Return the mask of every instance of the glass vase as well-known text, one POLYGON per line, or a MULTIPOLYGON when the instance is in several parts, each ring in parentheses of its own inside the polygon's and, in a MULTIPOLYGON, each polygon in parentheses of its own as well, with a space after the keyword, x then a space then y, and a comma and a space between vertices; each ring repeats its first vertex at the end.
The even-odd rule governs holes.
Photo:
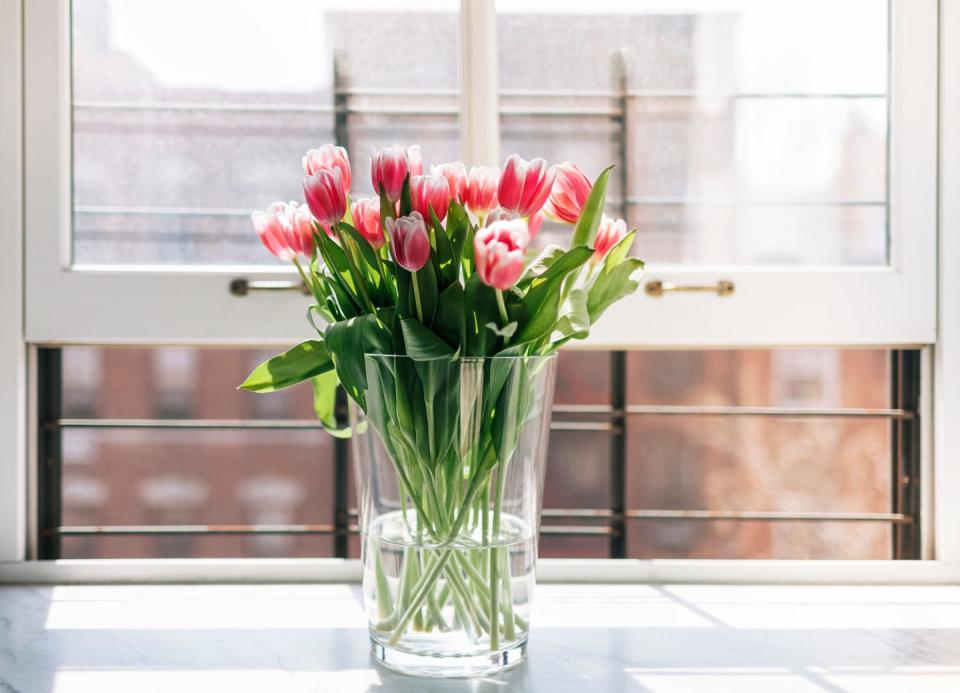
POLYGON ((362 545, 363 589, 373 654, 383 665, 409 674, 444 677, 486 676, 516 665, 525 655, 535 578, 536 549, 555 372, 555 357, 436 358, 417 361, 407 356, 367 355, 365 359, 366 386, 361 403, 352 402, 351 411, 362 545))

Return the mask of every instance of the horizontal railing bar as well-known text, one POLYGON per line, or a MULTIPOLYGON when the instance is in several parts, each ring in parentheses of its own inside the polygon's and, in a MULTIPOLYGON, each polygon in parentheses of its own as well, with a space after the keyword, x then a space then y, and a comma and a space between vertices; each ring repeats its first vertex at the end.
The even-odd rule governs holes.
POLYGON ((44 531, 64 536, 77 535, 166 535, 195 534, 219 535, 250 534, 332 534, 337 530, 333 524, 307 524, 305 525, 115 525, 63 526, 44 531))
MULTIPOLYGON (((867 207, 884 206, 887 202, 880 200, 856 200, 844 199, 822 200, 763 200, 653 197, 628 197, 626 201, 629 205, 648 206, 717 205, 738 206, 848 206, 867 207)), ((73 208, 74 214, 137 216, 175 216, 226 217, 249 218, 252 210, 237 208, 161 207, 133 207, 81 205, 73 208)), ((618 204, 621 202, 610 197, 611 204, 618 204)))
POLYGON ((279 103, 275 104, 261 103, 226 102, 147 102, 125 101, 101 101, 79 100, 72 103, 74 109, 102 110, 151 111, 256 112, 309 113, 333 113, 335 109, 332 105, 318 104, 301 104, 279 103))
POLYGON ((237 420, 191 419, 102 419, 64 418, 53 422, 43 422, 46 427, 77 428, 145 429, 274 429, 278 430, 291 429, 323 430, 318 421, 294 419, 259 419, 237 420))
POLYGON ((667 405, 629 405, 626 410, 627 415, 665 415, 674 416, 678 415, 699 416, 768 416, 788 418, 795 417, 826 418, 867 418, 912 419, 915 413, 902 409, 866 408, 823 408, 727 406, 667 405))
MULTIPOLYGON (((237 430, 322 430, 320 423, 314 420, 284 419, 217 420, 211 419, 107 419, 63 418, 55 421, 48 421, 41 423, 45 429, 58 428, 139 429, 168 429, 237 430)), ((550 427, 555 430, 584 431, 612 431, 617 429, 613 424, 603 422, 580 421, 553 421, 550 427)))
MULTIPOLYGON (((627 510, 627 517, 657 517, 703 519, 767 519, 771 520, 790 519, 798 519, 814 521, 855 521, 908 523, 912 521, 910 516, 902 513, 801 512, 781 511, 735 511, 713 510, 638 510, 627 510)), ((543 508, 541 513, 543 518, 562 518, 569 517, 603 519, 618 519, 621 515, 605 508, 543 508)), ((357 508, 350 508, 347 516, 357 517, 358 513, 357 508)))
POLYGON ((797 206, 805 207, 830 206, 871 207, 886 206, 886 200, 860 200, 839 198, 835 199, 755 199, 733 198, 701 198, 661 197, 645 197, 627 196, 626 201, 629 205, 640 206, 755 206, 759 207, 776 206, 792 207, 797 206))
MULTIPOLYGON (((246 525, 231 526, 227 525, 127 525, 111 525, 109 526, 65 526, 42 530, 43 535, 76 536, 142 536, 207 535, 322 535, 336 534, 337 529, 332 525, 288 525, 268 526, 246 525)), ((541 534, 562 535, 608 535, 613 532, 612 528, 604 526, 551 526, 541 528, 541 534)), ((348 534, 358 534, 358 526, 352 525, 348 527, 348 534)))
MULTIPOLYGON (((339 96, 346 96, 432 98, 459 98, 459 90, 397 90, 352 88, 322 95, 332 103, 301 104, 279 102, 275 103, 160 101, 115 101, 77 100, 72 103, 73 108, 93 110, 168 111, 211 111, 313 113, 333 113, 336 109, 332 102, 339 96)), ((501 90, 499 96, 507 98, 575 98, 642 99, 665 98, 692 99, 700 98, 711 99, 886 99, 888 94, 881 93, 822 92, 818 93, 786 92, 715 92, 692 90, 668 90, 646 89, 622 92, 597 90, 557 90, 553 91, 533 90, 501 90)))
POLYGON ((763 520, 783 522, 788 521, 833 522, 880 522, 898 524, 908 524, 912 522, 912 517, 901 513, 852 513, 765 511, 729 511, 707 510, 629 510, 625 512, 626 519, 665 519, 688 520, 727 520, 748 521, 763 520))
POLYGON ((613 406, 605 404, 554 404, 552 408, 553 413, 568 414, 612 414, 617 411, 613 406))
POLYGON ((550 427, 552 430, 563 431, 580 431, 613 432, 621 429, 613 424, 604 422, 566 421, 552 421, 550 427))
POLYGON ((613 527, 605 526, 599 526, 595 527, 585 526, 541 526, 540 531, 541 535, 595 535, 608 536, 616 533, 613 527))

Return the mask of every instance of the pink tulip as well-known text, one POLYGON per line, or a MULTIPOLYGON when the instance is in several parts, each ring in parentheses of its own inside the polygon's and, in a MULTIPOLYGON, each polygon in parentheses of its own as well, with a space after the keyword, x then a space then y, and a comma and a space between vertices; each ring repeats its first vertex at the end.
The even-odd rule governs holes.
POLYGON ((379 195, 382 189, 391 202, 397 202, 400 197, 404 181, 411 172, 411 166, 408 155, 398 144, 391 147, 379 150, 375 150, 371 158, 371 176, 374 192, 379 195))
POLYGON ((327 233, 332 235, 332 227, 341 220, 346 212, 346 196, 340 171, 335 168, 331 170, 321 169, 314 174, 306 176, 303 182, 304 195, 308 206, 318 223, 327 233))
POLYGON ((430 255, 431 245, 424 220, 419 212, 414 211, 409 215, 398 219, 388 218, 386 222, 387 231, 390 237, 390 246, 397 264, 412 272, 419 270, 425 265, 430 255))
POLYGON ((520 218, 508 221, 498 221, 477 231, 474 240, 474 258, 477 272, 482 282, 487 285, 499 290, 507 290, 515 284, 523 272, 526 247, 529 239, 526 223, 520 218))
POLYGON ((464 201, 468 185, 467 171, 465 166, 461 161, 456 161, 435 166, 431 166, 430 171, 432 175, 439 175, 444 177, 448 183, 451 197, 461 202, 464 201))
POLYGON ((498 191, 498 198, 500 206, 523 217, 528 217, 541 209, 550 194, 555 175, 555 167, 549 167, 543 158, 532 159, 529 163, 514 153, 506 160, 500 179, 498 191))
POLYGON ((310 149, 302 160, 305 175, 313 175, 322 169, 331 170, 336 169, 340 171, 345 192, 349 192, 351 181, 351 170, 347 151, 342 147, 331 144, 325 144, 318 149, 310 149))
POLYGON ((556 177, 548 200, 544 209, 546 215, 555 220, 572 224, 577 222, 591 190, 592 184, 585 174, 573 162, 565 162, 556 167, 556 177))
POLYGON ((623 219, 613 219, 604 214, 601 218, 594 244, 595 253, 591 261, 596 262, 601 261, 611 248, 624 238, 627 232, 626 223, 623 219))
POLYGON ((497 207, 497 190, 500 178, 499 168, 486 166, 471 167, 467 179, 467 187, 464 197, 464 204, 471 213, 478 217, 484 217, 492 210, 497 207))
POLYGON ((446 179, 439 175, 419 175, 410 177, 410 186, 412 209, 420 213, 425 220, 431 220, 429 209, 432 208, 438 220, 442 221, 447 213, 450 200, 450 187, 446 179))
POLYGON ((411 176, 423 174, 423 159, 420 146, 418 145, 412 145, 407 147, 406 152, 409 168, 409 172, 411 176))
POLYGON ((257 233, 265 247, 278 258, 291 262, 298 253, 310 258, 313 251, 313 219, 306 206, 299 206, 295 201, 290 203, 276 202, 270 205, 265 212, 253 212, 252 220, 257 233))
POLYGON ((351 214, 353 221, 353 225, 363 237, 375 250, 379 250, 385 243, 385 239, 381 225, 380 210, 380 200, 376 198, 362 198, 351 204, 351 214))

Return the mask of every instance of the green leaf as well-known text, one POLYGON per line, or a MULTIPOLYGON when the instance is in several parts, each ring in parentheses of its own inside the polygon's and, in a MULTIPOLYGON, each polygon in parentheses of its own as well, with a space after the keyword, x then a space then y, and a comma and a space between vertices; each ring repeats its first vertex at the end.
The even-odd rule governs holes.
POLYGON ((453 255, 458 261, 464 257, 464 247, 468 232, 471 225, 468 214, 463 206, 455 201, 451 201, 448 211, 446 221, 446 232, 449 237, 451 243, 453 255))
POLYGON ((432 327, 435 332, 449 344, 456 345, 462 345, 465 341, 465 329, 466 319, 465 300, 463 288, 459 282, 455 282, 439 293, 436 313, 432 327))
POLYGON ((585 203, 580 216, 574 229, 571 246, 578 246, 583 245, 592 247, 602 215, 605 199, 605 194, 610 172, 613 166, 609 166, 600 173, 593 185, 590 193, 585 203))
POLYGON ((241 385, 240 389, 258 393, 275 391, 298 383, 331 370, 334 365, 324 341, 308 340, 258 365, 241 385))
POLYGON ((587 292, 580 288, 574 288, 570 292, 560 311, 560 315, 550 337, 550 341, 558 346, 571 339, 585 339, 589 334, 591 323, 588 308, 588 297, 587 292))
POLYGON ((565 280, 582 266, 593 254, 593 250, 585 245, 572 248, 554 260, 545 272, 531 282, 529 289, 522 299, 523 308, 528 320, 521 329, 516 341, 523 343, 537 340, 550 332, 557 321, 562 293, 561 289, 565 280))
POLYGON ((358 271, 375 303, 380 306, 392 303, 393 298, 380 271, 381 264, 378 260, 377 253, 365 238, 353 227, 342 221, 338 226, 348 244, 355 259, 358 271))
POLYGON ((532 261, 521 276, 515 287, 522 292, 528 287, 533 280, 545 273, 554 262, 566 253, 566 249, 558 245, 551 244, 546 247, 536 259, 532 261))
POLYGON ((339 382, 336 371, 332 370, 312 378, 314 397, 314 408, 318 418, 325 428, 337 429, 335 413, 336 392, 339 382))
POLYGON ((362 408, 366 407, 364 395, 366 385, 364 355, 368 353, 390 353, 392 349, 392 341, 389 326, 394 317, 392 308, 380 309, 380 318, 387 322, 387 326, 381 323, 374 314, 367 314, 335 323, 327 328, 325 339, 329 351, 332 355, 339 379, 348 395, 356 401, 362 408))
POLYGON ((404 180, 401 191, 400 201, 400 216, 406 216, 410 214, 412 210, 412 205, 410 185, 410 176, 408 173, 404 180))
POLYGON ((450 240, 437 217, 431 208, 430 212, 432 225, 431 241, 435 252, 435 263, 438 276, 438 286, 441 291, 458 280, 459 270, 458 258, 454 256, 454 252, 450 240))
POLYGON ((461 350, 464 356, 471 357, 482 357, 487 355, 498 340, 494 334, 485 327, 486 323, 498 321, 499 315, 494 290, 480 281, 480 277, 475 274, 470 276, 466 283, 465 294, 465 337, 461 350))
POLYGON ((426 360, 440 358, 452 355, 455 350, 433 332, 414 318, 403 318, 401 322, 407 355, 414 360, 426 360))
POLYGON ((508 340, 514 335, 518 326, 518 321, 512 321, 502 328, 500 328, 495 322, 488 322, 485 326, 495 334, 504 339, 508 340))
MULTIPOLYGON (((437 308, 438 290, 436 272, 432 259, 428 259, 425 265, 415 273, 411 273, 411 281, 416 281, 419 287, 422 310, 423 324, 431 325, 437 308)), ((410 304, 411 314, 416 315, 415 297, 411 289, 410 296, 410 304)))
POLYGON ((627 234, 607 252, 603 259, 602 267, 604 271, 621 263, 627 257, 636 237, 637 230, 633 229, 627 234))
POLYGON ((639 279, 642 273, 644 265, 643 261, 638 258, 631 257, 607 270, 602 271, 589 289, 588 300, 588 308, 590 323, 595 323, 605 310, 611 305, 622 298, 635 292, 639 287, 639 279))

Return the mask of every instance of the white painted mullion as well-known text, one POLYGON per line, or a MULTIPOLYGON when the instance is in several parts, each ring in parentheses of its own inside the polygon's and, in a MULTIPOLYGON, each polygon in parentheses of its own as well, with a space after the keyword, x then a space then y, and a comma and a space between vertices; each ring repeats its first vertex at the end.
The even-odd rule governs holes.
POLYGON ((26 504, 26 355, 23 336, 23 208, 22 29, 22 0, 0 0, 0 249, 0 390, 0 560, 16 561, 25 558, 27 509, 26 504))
POLYGON ((960 0, 940 0, 940 15, 939 242, 938 335, 935 354, 934 375, 935 533, 935 556, 941 560, 956 560, 960 559, 960 481, 960 347, 960 253, 960 156, 960 0))
POLYGON ((499 139, 498 63, 495 0, 461 0, 460 29, 460 56, 461 60, 460 81, 460 116, 461 156, 467 166, 482 165, 496 165, 500 162, 499 139))

